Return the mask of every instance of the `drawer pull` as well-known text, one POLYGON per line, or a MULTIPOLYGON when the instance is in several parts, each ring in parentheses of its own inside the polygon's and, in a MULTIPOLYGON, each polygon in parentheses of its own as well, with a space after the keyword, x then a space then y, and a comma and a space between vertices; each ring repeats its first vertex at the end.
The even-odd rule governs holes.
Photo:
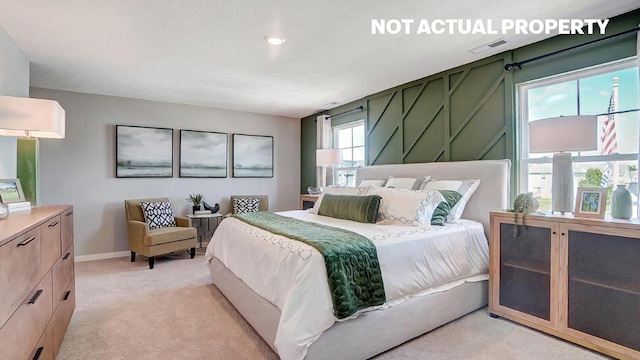
POLYGON ((34 355, 31 359, 32 360, 38 360, 40 357, 44 349, 44 347, 38 347, 34 355))
POLYGON ((70 254, 70 252, 69 252, 65 254, 63 258, 63 260, 65 260, 69 258, 70 254))
POLYGON ((40 296, 43 292, 43 291, 44 290, 41 289, 37 290, 33 297, 29 300, 28 304, 35 304, 37 300, 38 300, 40 296))
POLYGON ((50 228, 57 226, 59 223, 60 222, 56 221, 53 223, 48 225, 49 229, 50 228))
POLYGON ((36 237, 34 236, 32 236, 17 244, 17 247, 24 246, 25 246, 36 239, 36 237))
POLYGON ((66 300, 64 301, 68 300, 69 297, 71 293, 71 291, 69 290, 65 292, 65 297, 64 295, 63 300, 66 300))
POLYGON ((64 215, 67 216, 67 217, 73 215, 73 211, 69 212, 64 215))

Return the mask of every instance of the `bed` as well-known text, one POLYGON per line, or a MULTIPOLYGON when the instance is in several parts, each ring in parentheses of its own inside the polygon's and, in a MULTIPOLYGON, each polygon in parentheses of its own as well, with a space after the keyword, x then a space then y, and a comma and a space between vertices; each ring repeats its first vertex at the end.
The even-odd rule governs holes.
MULTIPOLYGON (((385 292, 393 294, 384 305, 368 308, 345 320, 338 321, 325 313, 331 308, 325 272, 303 244, 271 234, 234 219, 224 220, 207 249, 207 259, 214 285, 221 291, 268 344, 284 359, 367 359, 477 309, 487 304, 488 253, 486 241, 489 225, 489 211, 506 208, 508 203, 510 164, 509 160, 488 160, 459 162, 386 165, 364 167, 357 170, 356 181, 385 179, 390 176, 419 178, 428 175, 435 179, 450 180, 481 179, 480 185, 466 205, 460 222, 450 226, 438 227, 421 234, 412 230, 402 236, 402 242, 420 241, 436 232, 449 234, 449 240, 429 242, 442 263, 449 263, 450 271, 435 271, 442 274, 431 287, 418 289, 421 266, 410 266, 390 272, 387 264, 392 263, 395 251, 384 247, 384 236, 395 237, 403 231, 397 226, 364 228, 349 221, 332 219, 299 211, 286 212, 281 215, 309 221, 326 221, 328 225, 339 227, 354 227, 353 231, 366 233, 370 237, 379 237, 380 241, 375 241, 385 282, 385 292), (454 255, 460 252, 473 252, 471 264, 457 263, 454 255), (299 278, 315 278, 323 276, 325 284, 303 285, 299 278), (474 239, 457 247, 452 245, 461 234, 474 239), (280 259, 276 260, 262 259, 270 256, 280 259), (274 272, 286 275, 273 276, 274 272)), ((424 263, 439 262, 437 256, 424 263)))

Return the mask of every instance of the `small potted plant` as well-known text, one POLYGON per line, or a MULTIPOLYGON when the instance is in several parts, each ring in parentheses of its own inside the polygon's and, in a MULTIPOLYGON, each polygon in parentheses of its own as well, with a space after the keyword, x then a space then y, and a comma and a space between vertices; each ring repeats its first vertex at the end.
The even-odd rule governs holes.
POLYGON ((189 194, 189 196, 186 200, 190 201, 192 204, 193 212, 194 216, 197 210, 198 212, 201 208, 201 204, 203 200, 203 194, 199 194, 195 193, 197 194, 189 194))
POLYGON ((534 197, 532 192, 529 192, 518 195, 514 201, 513 207, 510 211, 514 212, 514 225, 513 234, 515 238, 519 235, 518 220, 518 214, 521 214, 523 227, 526 229, 526 215, 531 213, 535 213, 538 209, 540 203, 534 197))

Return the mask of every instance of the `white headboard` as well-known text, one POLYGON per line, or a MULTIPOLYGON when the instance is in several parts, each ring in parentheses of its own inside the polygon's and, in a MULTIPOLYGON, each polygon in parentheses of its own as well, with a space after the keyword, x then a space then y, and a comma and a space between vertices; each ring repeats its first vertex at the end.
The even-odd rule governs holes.
POLYGON ((437 180, 456 180, 481 179, 480 185, 466 206, 462 217, 482 223, 485 229, 485 233, 489 234, 489 212, 493 210, 503 210, 509 208, 510 180, 510 174, 511 162, 506 159, 503 160, 485 160, 473 161, 400 164, 367 166, 358 169, 356 175, 356 185, 365 180, 387 179, 389 176, 422 178, 427 175, 437 180))

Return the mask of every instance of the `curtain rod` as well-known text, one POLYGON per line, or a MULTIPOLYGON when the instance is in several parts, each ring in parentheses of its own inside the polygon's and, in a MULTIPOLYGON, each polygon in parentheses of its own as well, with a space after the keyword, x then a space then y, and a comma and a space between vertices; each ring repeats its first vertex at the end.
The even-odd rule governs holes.
MULTIPOLYGON (((359 106, 353 109, 347 110, 337 114, 331 115, 323 115, 329 117, 333 117, 345 114, 350 112, 357 111, 357 110, 361 111, 365 108, 363 106, 359 106)), ((317 120, 314 120, 314 122, 317 122, 317 120)))
POLYGON ((640 31, 640 27, 639 27, 625 31, 598 39, 593 40, 582 44, 576 45, 549 53, 532 58, 518 62, 509 63, 504 66, 504 69, 508 71, 514 69, 516 66, 518 69, 522 69, 522 65, 531 62, 548 57, 564 52, 568 51, 595 43, 613 38, 630 33, 640 31))

